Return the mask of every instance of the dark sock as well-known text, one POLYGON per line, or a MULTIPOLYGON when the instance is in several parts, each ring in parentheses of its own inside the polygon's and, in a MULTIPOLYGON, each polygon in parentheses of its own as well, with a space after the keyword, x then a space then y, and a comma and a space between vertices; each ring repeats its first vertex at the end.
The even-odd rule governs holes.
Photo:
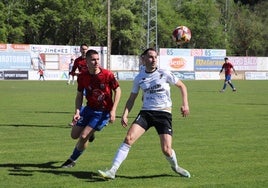
POLYGON ((75 147, 71 156, 70 157, 71 160, 76 161, 83 152, 84 151, 80 151, 76 148, 78 147, 75 147))

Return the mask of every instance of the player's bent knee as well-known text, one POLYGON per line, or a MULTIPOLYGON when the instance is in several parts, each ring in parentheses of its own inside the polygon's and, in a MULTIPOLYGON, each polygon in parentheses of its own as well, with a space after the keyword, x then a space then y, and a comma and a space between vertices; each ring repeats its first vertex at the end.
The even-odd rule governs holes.
POLYGON ((169 157, 172 156, 172 149, 169 147, 164 147, 163 146, 162 151, 164 155, 169 157))
POLYGON ((88 135, 86 134, 81 134, 80 138, 84 140, 87 140, 88 139, 88 135))
POLYGON ((78 139, 80 135, 79 135, 72 133, 71 134, 71 138, 74 139, 78 139))
POLYGON ((127 135, 125 138, 124 142, 129 145, 132 145, 134 141, 133 137, 131 135, 127 135))

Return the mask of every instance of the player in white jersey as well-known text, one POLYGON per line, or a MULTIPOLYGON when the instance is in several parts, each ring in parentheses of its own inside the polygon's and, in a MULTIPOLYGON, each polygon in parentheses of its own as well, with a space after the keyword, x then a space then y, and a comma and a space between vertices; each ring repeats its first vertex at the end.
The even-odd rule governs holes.
POLYGON ((72 69, 74 64, 74 59, 72 56, 71 61, 69 64, 69 75, 68 73, 69 77, 67 82, 68 86, 71 82, 72 81, 73 86, 74 84, 74 76, 71 72, 72 69))
POLYGON ((134 79, 132 91, 126 103, 124 111, 122 116, 121 123, 124 128, 128 125, 128 115, 133 106, 140 89, 143 91, 143 105, 141 110, 129 129, 124 141, 118 149, 113 161, 112 166, 109 170, 105 171, 100 170, 98 171, 101 176, 105 178, 114 179, 117 171, 122 163, 126 158, 131 147, 150 127, 155 127, 158 133, 160 139, 161 147, 163 153, 171 166, 172 170, 184 177, 190 178, 190 173, 186 170, 180 167, 178 164, 175 151, 172 148, 172 116, 171 112, 172 104, 170 93, 170 84, 175 85, 180 89, 182 97, 181 115, 185 118, 189 113, 187 89, 185 85, 174 75, 169 71, 158 70, 157 65, 157 52, 152 48, 145 50, 143 59, 145 68, 145 70, 141 71, 134 79))

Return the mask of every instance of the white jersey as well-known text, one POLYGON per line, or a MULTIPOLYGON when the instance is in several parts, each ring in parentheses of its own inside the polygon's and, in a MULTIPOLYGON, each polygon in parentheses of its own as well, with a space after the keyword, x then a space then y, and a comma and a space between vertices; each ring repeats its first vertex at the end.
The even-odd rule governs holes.
POLYGON ((164 111, 171 112, 172 103, 170 93, 170 87, 169 83, 173 85, 177 83, 179 79, 172 73, 170 71, 162 70, 158 70, 157 68, 157 70, 151 73, 146 73, 145 70, 140 71, 140 73, 135 77, 132 90, 132 93, 138 93, 141 88, 143 92, 143 103, 142 110, 147 110, 164 111))
POLYGON ((72 69, 74 64, 72 61, 70 64, 69 62, 69 71, 70 73, 72 69))

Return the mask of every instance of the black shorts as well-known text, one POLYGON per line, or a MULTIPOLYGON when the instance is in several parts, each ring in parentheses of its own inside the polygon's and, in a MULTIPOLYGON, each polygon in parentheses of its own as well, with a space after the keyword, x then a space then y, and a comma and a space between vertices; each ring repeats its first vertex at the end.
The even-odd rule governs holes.
POLYGON ((168 134, 172 136, 173 131, 172 128, 172 114, 167 112, 159 111, 152 111, 142 110, 138 115, 134 121, 133 123, 137 124, 143 128, 147 131, 150 127, 155 127, 155 128, 159 135, 162 134, 168 134))

